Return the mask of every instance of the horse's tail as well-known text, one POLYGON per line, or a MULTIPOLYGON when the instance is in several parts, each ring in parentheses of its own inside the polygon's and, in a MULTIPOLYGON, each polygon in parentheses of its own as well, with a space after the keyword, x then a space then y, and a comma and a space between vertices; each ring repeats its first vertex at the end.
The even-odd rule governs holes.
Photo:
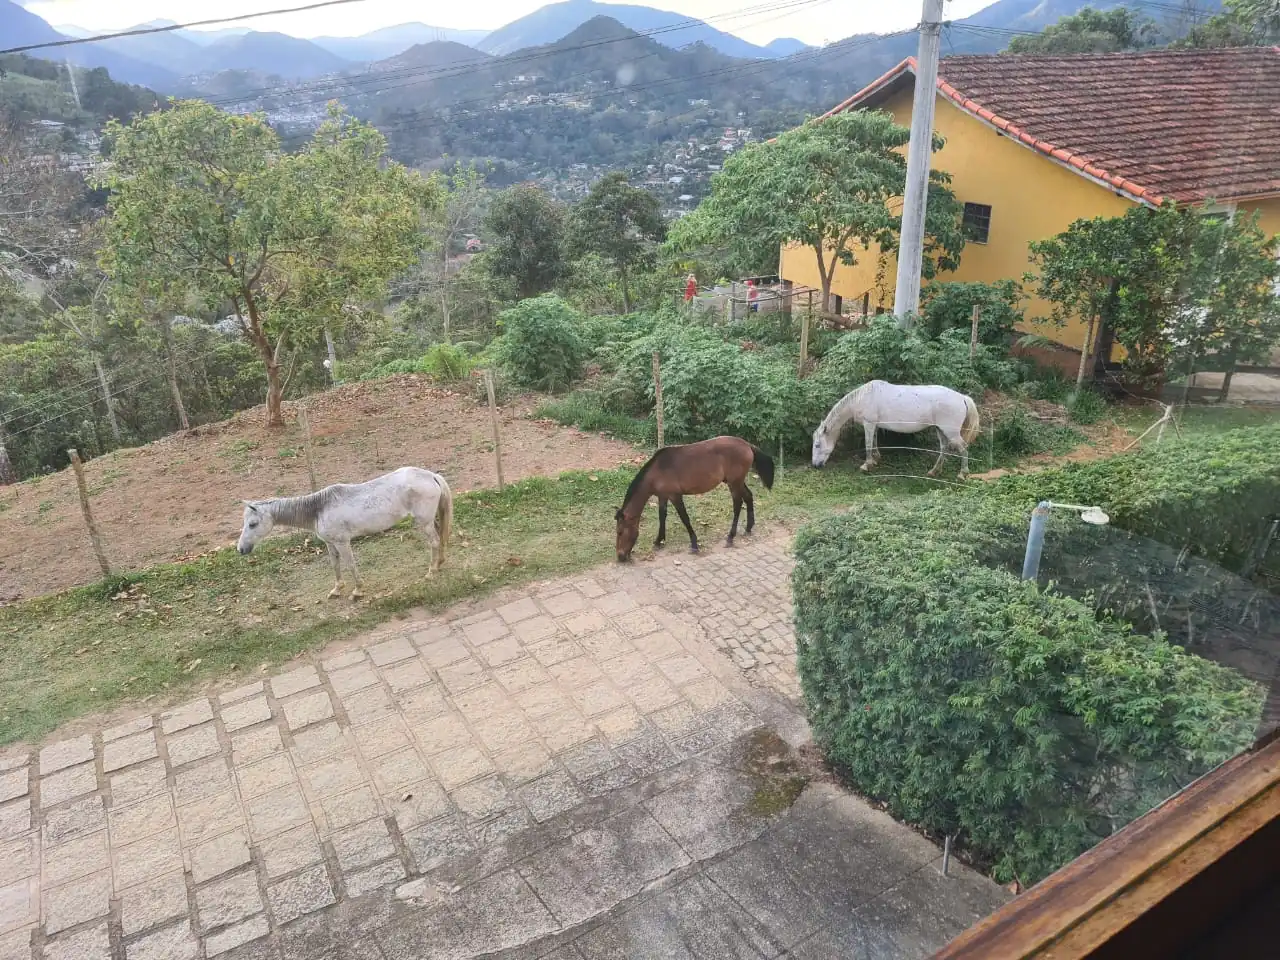
POLYGON ((436 513, 435 524, 440 540, 440 563, 444 561, 451 533, 453 518, 453 497, 450 486, 442 475, 436 473, 436 479, 440 488, 440 498, 436 513))
POLYGON ((753 453, 753 465, 766 489, 772 489, 775 473, 775 465, 773 459, 766 453, 753 445, 750 446, 753 453))
POLYGON ((974 401, 969 395, 963 395, 966 410, 966 414, 961 429, 961 437, 965 444, 970 444, 978 437, 980 430, 980 414, 974 401))

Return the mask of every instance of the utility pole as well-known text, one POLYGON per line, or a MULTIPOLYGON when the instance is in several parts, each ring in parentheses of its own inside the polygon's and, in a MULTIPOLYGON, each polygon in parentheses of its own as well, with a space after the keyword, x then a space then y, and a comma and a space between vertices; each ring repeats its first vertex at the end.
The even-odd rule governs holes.
POLYGON ((908 317, 915 315, 919 308, 922 262, 936 92, 944 0, 924 0, 922 18, 919 28, 919 43, 903 212, 898 258, 894 312, 903 328, 909 326, 908 317))

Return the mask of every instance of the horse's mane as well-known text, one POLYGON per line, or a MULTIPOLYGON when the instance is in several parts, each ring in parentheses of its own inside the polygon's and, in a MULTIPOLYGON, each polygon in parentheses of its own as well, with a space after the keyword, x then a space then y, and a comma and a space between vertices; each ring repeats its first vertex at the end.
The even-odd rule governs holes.
POLYGON ((332 501, 336 492, 335 486, 330 486, 312 493, 294 497, 276 498, 262 502, 259 506, 267 508, 275 521, 287 525, 314 523, 322 509, 332 501))
POLYGON ((624 497, 623 508, 627 505, 639 489, 642 480, 658 458, 665 452, 665 448, 657 451, 649 459, 639 470, 631 482, 624 497))
POLYGON ((866 391, 877 381, 871 380, 857 387, 845 395, 835 403, 823 420, 820 426, 824 433, 829 431, 838 424, 842 426, 851 417, 846 411, 851 410, 858 402, 866 391))

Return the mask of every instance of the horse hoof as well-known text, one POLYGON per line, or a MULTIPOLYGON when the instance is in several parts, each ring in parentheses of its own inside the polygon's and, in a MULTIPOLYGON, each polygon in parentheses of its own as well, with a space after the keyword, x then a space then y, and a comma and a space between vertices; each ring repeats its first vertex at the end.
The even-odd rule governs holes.
POLYGON ((327 596, 328 599, 340 599, 342 595, 341 588, 336 587, 332 590, 331 590, 327 596))
POLYGON ((356 602, 364 598, 363 592, 359 590, 353 590, 350 596, 351 602, 356 602))
POLYGON ((860 471, 865 473, 870 471, 872 465, 865 463, 860 467, 860 471))
POLYGON ((725 547, 732 548, 734 545, 734 539, 731 537, 727 537, 725 543, 725 547))
POLYGON ((700 552, 700 548, 695 545, 690 547, 689 553, 693 554, 697 554, 700 552))

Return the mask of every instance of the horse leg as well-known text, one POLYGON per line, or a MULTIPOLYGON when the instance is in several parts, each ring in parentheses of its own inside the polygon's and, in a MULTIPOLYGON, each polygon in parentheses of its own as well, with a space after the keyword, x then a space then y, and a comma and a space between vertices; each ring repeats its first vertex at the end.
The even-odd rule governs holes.
POLYGON ((682 496, 676 496, 671 499, 676 508, 678 515, 685 527, 689 535, 691 544, 691 552, 697 553, 699 549, 697 537, 684 504, 682 496))
POLYGON ((860 469, 864 472, 867 472, 878 463, 878 456, 876 448, 876 424, 869 421, 864 421, 863 425, 865 438, 866 456, 864 463, 860 469))
POLYGON ((934 478, 938 473, 942 465, 949 442, 949 438, 941 427, 937 427, 937 431, 940 445, 939 456, 933 467, 929 470, 927 475, 934 478))
POLYGON ((354 585, 350 597, 353 602, 363 597, 362 585, 353 551, 349 542, 337 544, 338 550, 351 573, 354 585))
POLYGON ((742 494, 745 502, 747 514, 747 521, 744 533, 750 535, 754 527, 755 519, 754 514, 753 495, 744 480, 742 487, 742 494))
POLYGON ((734 512, 732 525, 727 538, 726 545, 732 547, 736 536, 740 516, 743 504, 743 499, 740 489, 735 486, 730 486, 733 503, 734 512))
POLYGON ((952 442, 959 450, 961 457, 961 466, 958 478, 965 481, 969 476, 969 460, 968 447, 962 437, 952 442))
POLYGON ((657 549, 663 547, 666 537, 666 524, 668 509, 668 502, 667 498, 658 496, 659 526, 656 539, 654 543, 654 548, 657 549))
POLYGON ((414 512, 414 525, 419 534, 426 542, 430 550, 431 560, 427 577, 431 578, 440 568, 441 560, 440 538, 435 526, 434 517, 427 517, 424 513, 414 512))
POLYGON ((335 584, 328 596, 329 599, 335 599, 340 597, 344 586, 342 578, 342 573, 340 555, 338 549, 332 544, 326 543, 332 566, 334 570, 335 580, 335 584))

